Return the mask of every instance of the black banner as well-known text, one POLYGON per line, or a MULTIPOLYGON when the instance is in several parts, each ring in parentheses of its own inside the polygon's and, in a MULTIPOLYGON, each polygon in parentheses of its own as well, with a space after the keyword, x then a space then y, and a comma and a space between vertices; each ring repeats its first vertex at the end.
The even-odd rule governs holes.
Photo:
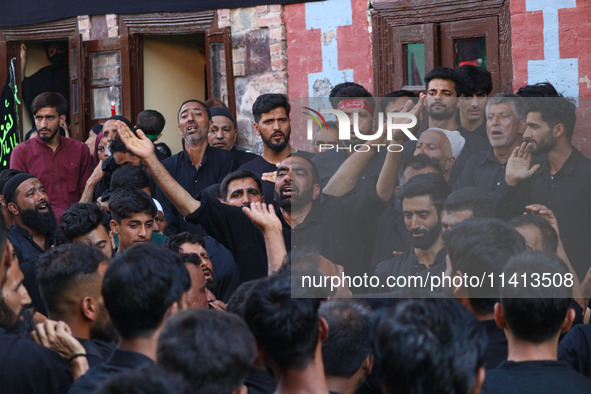
POLYGON ((0 0, 0 27, 28 25, 83 15, 123 14, 169 12, 185 12, 232 8, 239 8, 270 4, 285 4, 306 2, 306 0, 144 0, 140 1, 134 0, 102 0, 98 1, 78 0, 28 0, 24 1, 8 0, 0 0))
POLYGON ((19 136, 18 115, 17 104, 21 104, 17 96, 17 88, 15 78, 14 64, 16 57, 11 60, 7 78, 0 97, 0 170, 9 168, 10 156, 11 152, 20 140, 19 136))

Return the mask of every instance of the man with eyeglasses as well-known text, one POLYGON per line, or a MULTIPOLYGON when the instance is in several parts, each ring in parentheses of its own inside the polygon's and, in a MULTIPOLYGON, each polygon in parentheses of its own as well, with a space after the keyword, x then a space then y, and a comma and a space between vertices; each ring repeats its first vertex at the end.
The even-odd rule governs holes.
POLYGON ((68 109, 67 101, 61 94, 53 92, 47 92, 39 95, 33 100, 32 107, 37 132, 37 136, 18 145, 12 153, 10 160, 10 168, 33 174, 45 186, 49 200, 57 219, 71 205, 79 201, 85 187, 86 182, 93 170, 90 152, 83 142, 60 136, 60 122, 65 120, 68 109))

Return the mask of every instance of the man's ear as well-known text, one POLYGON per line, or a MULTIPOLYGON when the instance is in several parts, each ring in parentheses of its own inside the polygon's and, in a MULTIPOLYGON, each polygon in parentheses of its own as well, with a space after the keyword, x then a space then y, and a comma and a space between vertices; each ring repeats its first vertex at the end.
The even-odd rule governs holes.
POLYGON ((486 374, 485 369, 482 365, 478 370, 476 374, 476 379, 475 388, 474 386, 473 394, 479 394, 481 391, 485 380, 486 374))
POLYGON ((447 159, 446 164, 446 170, 451 170, 452 167, 456 160, 456 158, 452 156, 451 156, 447 159))
POLYGON ((92 297, 87 296, 82 299, 80 306, 82 314, 84 318, 91 321, 95 321, 98 317, 98 311, 99 309, 97 301, 92 297))
POLYGON ((519 121, 519 127, 518 131, 519 135, 523 135, 523 134, 527 127, 526 120, 524 119, 520 120, 519 121))
POLYGON ((59 123, 61 126, 61 124, 66 122, 66 115, 64 114, 62 115, 60 115, 59 118, 59 123))
POLYGON ((320 185, 318 184, 314 184, 313 187, 313 200, 316 200, 318 197, 320 193, 320 185))
POLYGON ((563 124, 561 123, 559 123, 554 126, 552 131, 555 138, 558 138, 564 135, 565 133, 565 128, 563 124))
POLYGON ((574 321, 576 312, 571 308, 569 308, 566 315, 560 332, 562 333, 566 333, 571 327, 573 322, 574 321))
POLYGON ((462 285, 457 287, 453 284, 453 278, 458 277, 456 276, 462 277, 463 273, 459 270, 458 269, 452 278, 452 285, 454 298, 459 299, 468 299, 468 292, 466 287, 462 285))
POLYGON ((16 216, 19 215, 19 209, 17 205, 14 203, 12 202, 7 204, 7 208, 12 214, 16 216))
POLYGON ((371 372, 373 368, 374 360, 374 359, 373 355, 368 355, 364 361, 363 362, 361 367, 363 371, 366 375, 367 377, 371 372))
POLYGON ((253 124, 253 128, 255 132, 256 135, 259 136, 260 136, 260 131, 258 125, 258 123, 254 122, 253 124))
POLYGON ((112 234, 119 234, 119 223, 116 221, 112 219, 110 222, 110 229, 112 234))
POLYGON ((324 318, 320 317, 319 320, 319 337, 321 341, 323 341, 327 339, 329 334, 329 327, 327 322, 324 318))
POLYGON ((504 329, 508 328, 505 318, 501 303, 500 302, 496 302, 494 306, 494 315, 495 321, 498 327, 502 329, 504 329))
POLYGON ((241 386, 232 392, 232 394, 248 394, 248 389, 245 385, 241 385, 241 386))

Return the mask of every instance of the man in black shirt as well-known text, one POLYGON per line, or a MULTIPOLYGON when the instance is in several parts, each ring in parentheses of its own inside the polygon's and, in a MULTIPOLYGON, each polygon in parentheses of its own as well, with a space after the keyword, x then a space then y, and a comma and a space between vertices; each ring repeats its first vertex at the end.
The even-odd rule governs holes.
MULTIPOLYGON (((440 276, 445 270, 445 251, 441 234, 441 212, 446 198, 449 192, 449 187, 443 177, 438 174, 419 174, 409 179, 400 191, 399 198, 402 203, 402 210, 405 224, 411 236, 412 248, 406 252, 382 263, 376 267, 375 275, 381 278, 380 283, 386 283, 386 277, 391 275, 402 276, 420 275, 425 276, 429 273, 440 276)), ((386 287, 381 291, 388 291, 386 287)))
MULTIPOLYGON (((185 149, 179 153, 168 158, 162 162, 166 169, 193 198, 197 197, 201 191, 213 184, 220 183, 225 175, 235 169, 234 156, 230 152, 220 149, 210 147, 207 140, 208 132, 212 124, 210 110, 201 101, 192 99, 184 102, 179 109, 178 120, 179 131, 185 143, 185 149)), ((166 235, 170 235, 185 231, 204 235, 203 229, 199 226, 186 222, 163 192, 158 190, 156 194, 157 200, 162 204, 167 221, 166 235)))
MULTIPOLYGON (((498 325, 505 330, 508 343, 508 360, 487 373, 483 392, 492 394, 499 393, 589 393, 591 389, 591 380, 570 368, 565 362, 557 360, 557 351, 559 336, 570 328, 576 312, 569 308, 572 289, 567 286, 558 287, 530 286, 522 282, 519 286, 505 286, 500 288, 501 302, 496 304, 494 308, 495 319, 498 325)), ((548 274, 565 278, 569 273, 565 264, 557 257, 539 251, 529 251, 511 258, 503 270, 506 278, 517 277, 548 274)))
MULTIPOLYGON (((2 218, 0 218, 0 277, 1 286, 0 291, 0 393, 53 393, 57 394, 66 392, 71 385, 73 380, 72 373, 66 361, 56 352, 43 347, 10 331, 19 318, 23 307, 32 302, 23 284, 23 275, 19 268, 18 261, 14 256, 14 251, 10 242, 7 238, 7 232, 2 218)), ((82 361, 74 359, 71 363, 76 363, 82 361)))
POLYGON ((235 162, 239 166, 257 158, 255 154, 241 150, 236 148, 238 134, 237 131, 236 123, 229 110, 224 107, 214 107, 210 109, 212 117, 212 125, 208 134, 208 140, 209 146, 220 149, 228 150, 234 154, 235 162))
POLYGON ((542 204, 553 211, 557 219, 566 253, 579 278, 583 278, 589 268, 588 258, 591 254, 591 206, 591 161, 573 147, 571 141, 576 120, 575 104, 563 97, 546 97, 542 98, 527 98, 527 127, 523 136, 524 142, 513 151, 507 163, 505 179, 508 184, 499 203, 498 214, 506 220, 523 213, 529 204, 542 204), (546 154, 546 158, 531 167, 532 155, 538 156, 546 154))
POLYGON ((184 295, 189 289, 191 284, 188 272, 180 256, 159 246, 151 244, 138 244, 127 249, 113 258, 105 274, 102 289, 105 306, 120 337, 116 350, 103 364, 91 369, 83 376, 77 380, 70 390, 69 394, 90 393, 111 377, 126 370, 137 368, 153 363, 156 358, 156 348, 158 336, 163 326, 166 317, 184 308, 184 295))
POLYGON ((515 148, 520 145, 525 127, 525 121, 522 109, 525 100, 511 94, 499 94, 489 100, 486 106, 486 119, 485 124, 489 142, 492 146, 492 150, 478 152, 468 159, 461 174, 453 186, 454 190, 467 186, 475 186, 491 192, 497 191, 495 195, 506 185, 505 178, 505 169, 508 159, 515 148))
POLYGON ((272 203, 274 195, 274 187, 273 182, 269 182, 264 180, 263 174, 275 172, 278 164, 282 162, 291 152, 290 139, 291 132, 290 113, 290 105, 286 96, 282 94, 272 94, 270 93, 259 96, 253 105, 252 110, 254 119, 253 128, 256 134, 260 136, 263 142, 264 151, 262 155, 242 165, 239 169, 249 170, 263 180, 263 194, 267 203, 272 203))

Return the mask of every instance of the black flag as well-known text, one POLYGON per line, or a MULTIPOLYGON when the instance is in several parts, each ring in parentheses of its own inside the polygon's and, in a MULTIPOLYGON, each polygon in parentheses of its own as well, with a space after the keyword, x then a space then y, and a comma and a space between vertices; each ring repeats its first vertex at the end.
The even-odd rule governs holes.
POLYGON ((9 167, 10 155, 15 146, 20 142, 17 104, 21 104, 17 96, 17 89, 15 77, 14 64, 16 58, 12 58, 10 64, 8 74, 0 99, 0 171, 9 167))

